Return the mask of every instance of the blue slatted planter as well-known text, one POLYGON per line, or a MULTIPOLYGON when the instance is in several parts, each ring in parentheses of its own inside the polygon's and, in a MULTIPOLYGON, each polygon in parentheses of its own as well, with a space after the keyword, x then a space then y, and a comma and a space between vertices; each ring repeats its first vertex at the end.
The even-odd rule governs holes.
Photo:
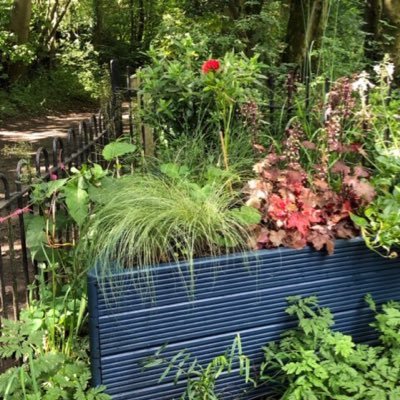
MULTIPOLYGON (((346 241, 338 241, 333 255, 329 256, 308 248, 302 250, 280 249, 229 255, 216 258, 197 259, 195 263, 195 291, 193 297, 188 294, 187 285, 190 277, 187 264, 169 264, 152 268, 152 290, 147 291, 137 282, 144 279, 133 270, 111 274, 98 280, 95 270, 89 273, 89 297, 91 357, 94 384, 104 384, 113 399, 126 400, 170 400, 182 394, 182 387, 175 387, 170 380, 157 385, 162 369, 143 370, 141 363, 146 357, 152 356, 159 347, 167 344, 165 355, 172 355, 183 349, 187 349, 203 363, 224 352, 239 332, 241 336, 244 352, 256 363, 262 360, 261 347, 271 340, 276 340, 282 332, 293 325, 293 321, 284 312, 286 305, 285 297, 293 295, 318 295, 321 305, 330 307, 334 313, 336 322, 335 329, 351 334, 359 341, 369 341, 375 338, 374 331, 368 325, 374 318, 364 302, 365 293, 371 293, 378 304, 394 298, 400 301, 400 261, 384 259, 367 249, 360 239, 346 241)), ((221 377, 220 385, 224 400, 234 400, 237 392, 243 389, 243 383, 234 376, 221 377)), ((248 393, 247 400, 256 397, 256 393, 248 393)))

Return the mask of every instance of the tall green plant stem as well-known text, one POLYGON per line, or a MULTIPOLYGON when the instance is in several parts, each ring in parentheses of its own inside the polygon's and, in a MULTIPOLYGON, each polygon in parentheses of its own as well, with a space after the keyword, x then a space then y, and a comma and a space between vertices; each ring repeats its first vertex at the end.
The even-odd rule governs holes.
POLYGON ((234 109, 233 104, 230 104, 227 109, 225 102, 224 102, 222 114, 223 114, 223 125, 224 129, 220 133, 221 146, 224 159, 224 165, 226 170, 229 171, 229 153, 230 135, 232 119, 234 109))

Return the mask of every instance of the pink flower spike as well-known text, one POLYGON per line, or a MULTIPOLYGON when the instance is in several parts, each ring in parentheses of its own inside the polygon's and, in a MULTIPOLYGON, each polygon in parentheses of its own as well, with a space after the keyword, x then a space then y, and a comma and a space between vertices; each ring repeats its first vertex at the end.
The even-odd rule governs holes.
POLYGON ((55 174, 50 174, 50 180, 54 181, 58 179, 58 176, 55 174))

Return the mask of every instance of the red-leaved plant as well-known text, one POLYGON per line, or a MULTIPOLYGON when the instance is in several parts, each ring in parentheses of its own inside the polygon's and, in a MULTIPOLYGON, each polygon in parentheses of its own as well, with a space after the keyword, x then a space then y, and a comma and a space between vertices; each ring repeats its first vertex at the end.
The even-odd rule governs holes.
POLYGON ((297 126, 287 130, 287 139, 284 144, 285 150, 282 156, 272 152, 253 167, 258 176, 257 179, 251 180, 245 190, 248 196, 247 205, 254 207, 259 210, 262 216, 262 222, 254 228, 254 240, 253 247, 257 249, 284 246, 300 249, 309 244, 319 251, 325 247, 330 255, 334 249, 334 242, 336 238, 351 238, 357 236, 359 232, 350 218, 350 213, 355 211, 367 205, 373 200, 375 192, 367 179, 369 175, 366 169, 360 166, 350 167, 342 161, 337 161, 330 171, 331 178, 337 182, 338 190, 334 190, 330 185, 326 169, 317 164, 313 172, 307 174, 299 163, 300 157, 301 129, 297 126))

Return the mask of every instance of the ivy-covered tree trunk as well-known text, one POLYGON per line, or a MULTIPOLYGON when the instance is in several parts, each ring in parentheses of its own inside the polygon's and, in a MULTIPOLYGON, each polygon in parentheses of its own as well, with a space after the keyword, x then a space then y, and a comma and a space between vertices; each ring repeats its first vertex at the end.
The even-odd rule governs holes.
POLYGON ((93 14, 94 18, 93 37, 93 42, 95 47, 97 48, 102 45, 103 33, 103 13, 102 0, 93 0, 93 14))
POLYGON ((385 53, 389 54, 392 60, 395 65, 395 70, 397 71, 396 76, 399 77, 400 75, 399 71, 400 67, 400 0, 385 0, 383 5, 382 20, 388 23, 383 24, 383 33, 384 37, 388 37, 391 39, 384 44, 385 53))
POLYGON ((32 5, 31 0, 14 0, 14 3, 11 15, 10 24, 10 31, 14 33, 16 37, 17 44, 23 44, 27 42, 29 38, 29 31, 32 9, 32 5))
POLYGON ((137 39, 137 47, 140 47, 141 44, 143 39, 145 28, 145 13, 144 2, 143 0, 139 0, 138 5, 138 20, 137 39))
POLYGON ((365 28, 367 35, 365 46, 365 55, 368 61, 373 62, 378 62, 382 60, 385 54, 389 54, 391 59, 395 65, 397 73, 396 75, 399 76, 400 64, 400 0, 367 0, 365 12, 365 28))
POLYGON ((364 23, 366 35, 365 46, 365 57, 370 61, 375 61, 381 57, 382 53, 378 46, 379 38, 380 25, 380 21, 382 14, 382 10, 383 4, 382 0, 367 0, 365 10, 365 23, 364 23))
MULTIPOLYGON (((32 11, 32 4, 31 0, 14 0, 13 6, 10 19, 10 32, 14 33, 16 40, 16 44, 19 45, 27 43, 29 39, 30 27, 30 23, 32 11)), ((11 82, 16 81, 23 73, 25 69, 25 65, 21 62, 16 62, 8 66, 8 73, 11 82)))
POLYGON ((249 56, 253 54, 253 50, 257 43, 259 39, 259 33, 257 29, 254 29, 254 25, 255 19, 260 18, 263 7, 266 2, 263 0, 258 0, 251 2, 246 2, 244 7, 244 11, 245 17, 249 19, 254 19, 249 25, 245 33, 246 37, 246 52, 249 56))
POLYGON ((134 9, 135 11, 134 4, 134 0, 129 0, 129 19, 130 39, 130 47, 131 51, 133 51, 135 46, 135 37, 136 39, 135 32, 135 14, 134 9))
POLYGON ((297 65, 302 67, 307 58, 307 55, 310 49, 316 49, 320 47, 322 36, 327 23, 329 3, 327 0, 290 0, 290 7, 286 38, 287 45, 282 58, 283 62, 297 65))
POLYGON ((258 30, 254 28, 255 24, 255 19, 259 17, 261 13, 266 0, 254 0, 250 1, 242 0, 230 0, 225 7, 225 14, 229 19, 227 23, 230 25, 231 21, 243 20, 245 22, 241 30, 240 35, 241 39, 246 45, 245 51, 247 55, 252 55, 254 46, 256 45, 258 38, 258 30))

